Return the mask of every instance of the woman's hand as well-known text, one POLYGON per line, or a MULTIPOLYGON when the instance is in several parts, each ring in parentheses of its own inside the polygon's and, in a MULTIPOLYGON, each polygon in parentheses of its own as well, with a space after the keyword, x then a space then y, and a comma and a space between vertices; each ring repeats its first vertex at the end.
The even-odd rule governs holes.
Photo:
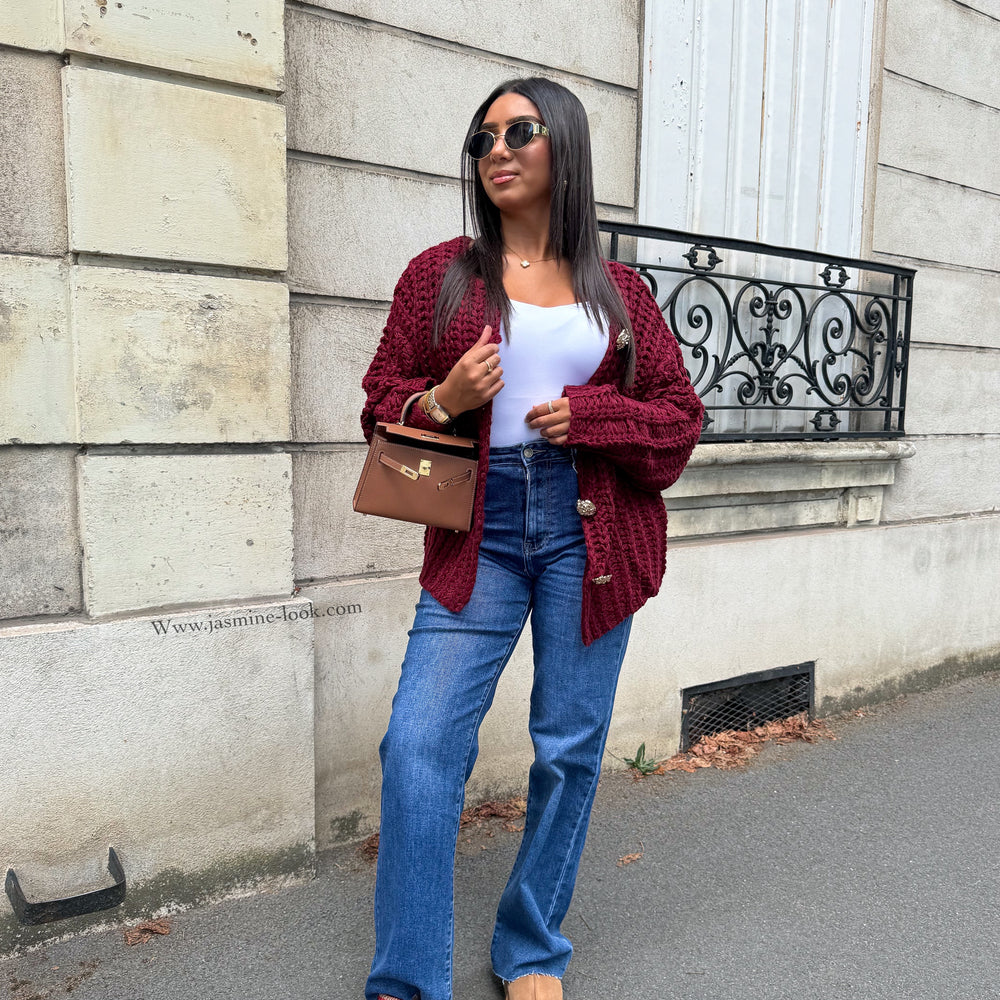
POLYGON ((540 432, 544 438, 556 445, 565 445, 567 441, 571 418, 570 401, 567 397, 538 404, 530 410, 524 419, 529 427, 540 432))
POLYGON ((491 326, 486 326, 477 342, 461 357, 435 392, 436 401, 453 417, 469 410, 475 409, 490 401, 504 386, 497 345, 490 343, 493 332, 491 326))

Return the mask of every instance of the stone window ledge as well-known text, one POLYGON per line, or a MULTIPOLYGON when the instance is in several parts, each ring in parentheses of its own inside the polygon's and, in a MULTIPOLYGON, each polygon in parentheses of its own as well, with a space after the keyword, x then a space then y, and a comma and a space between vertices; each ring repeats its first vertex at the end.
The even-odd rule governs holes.
POLYGON ((884 488, 894 482, 897 463, 916 453, 911 442, 897 440, 876 440, 722 443, 698 445, 681 478, 663 494, 670 520, 670 539, 736 534, 803 527, 846 527, 879 524, 884 488))

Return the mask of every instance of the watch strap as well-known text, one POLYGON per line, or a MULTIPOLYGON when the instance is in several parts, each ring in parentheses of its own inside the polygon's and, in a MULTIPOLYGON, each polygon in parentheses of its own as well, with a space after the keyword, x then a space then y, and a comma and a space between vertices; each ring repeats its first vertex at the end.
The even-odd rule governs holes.
POLYGON ((451 422, 452 418, 450 414, 437 402, 435 394, 436 386, 431 388, 425 397, 424 408, 425 413, 436 422, 442 424, 451 422))

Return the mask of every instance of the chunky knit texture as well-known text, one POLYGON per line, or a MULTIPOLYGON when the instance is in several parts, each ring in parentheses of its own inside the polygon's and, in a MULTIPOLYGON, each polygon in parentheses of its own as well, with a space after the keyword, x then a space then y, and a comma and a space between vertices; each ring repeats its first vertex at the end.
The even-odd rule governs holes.
MULTIPOLYGON (((667 515, 660 493, 678 478, 693 451, 702 427, 703 405, 690 384, 677 343, 642 279, 632 270, 614 262, 607 265, 624 301, 636 350, 636 372, 633 386, 624 389, 622 353, 617 347, 618 328, 611 329, 607 354, 588 384, 563 389, 570 401, 571 419, 567 445, 577 449, 576 463, 581 499, 590 500, 596 509, 592 516, 581 516, 588 552, 583 588, 582 638, 587 645, 618 624, 658 591, 665 569, 667 515)), ((488 311, 483 283, 474 279, 459 311, 436 347, 430 346, 434 309, 442 278, 452 259, 469 244, 461 237, 428 249, 412 260, 398 282, 383 337, 362 384, 368 398, 360 420, 369 441, 377 421, 397 421, 406 398, 442 382, 459 358, 477 341, 487 323, 494 328, 494 342, 500 343, 498 314, 488 311)), ((479 439, 480 461, 473 524, 468 534, 428 527, 420 583, 445 607, 457 613, 468 602, 474 586, 484 519, 483 507, 492 411, 490 404, 458 417, 455 432, 479 439)), ((438 429, 416 406, 407 421, 413 425, 438 429)))

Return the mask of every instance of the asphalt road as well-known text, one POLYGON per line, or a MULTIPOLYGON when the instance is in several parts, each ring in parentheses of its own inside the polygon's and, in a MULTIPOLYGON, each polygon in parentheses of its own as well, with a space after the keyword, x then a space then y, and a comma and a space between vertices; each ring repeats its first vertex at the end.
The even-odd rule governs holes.
MULTIPOLYGON (((837 740, 769 747, 745 770, 678 773, 636 781, 618 771, 602 779, 573 906, 563 926, 577 949, 564 983, 567 1000, 654 998, 665 1000, 787 1000, 791 998, 965 1000, 1000 999, 1000 675, 990 675, 907 698, 832 724, 837 740), (629 853, 642 856, 626 866, 617 862, 629 853)), ((322 855, 319 876, 308 884, 175 915, 169 935, 126 948, 120 930, 79 937, 0 964, 0 995, 16 1000, 40 1000, 71 995, 74 1000, 360 1000, 372 946, 371 908, 374 868, 351 847, 322 855)), ((499 1000, 488 959, 493 912, 517 848, 517 835, 495 825, 463 833, 456 868, 455 1000, 499 1000)))

